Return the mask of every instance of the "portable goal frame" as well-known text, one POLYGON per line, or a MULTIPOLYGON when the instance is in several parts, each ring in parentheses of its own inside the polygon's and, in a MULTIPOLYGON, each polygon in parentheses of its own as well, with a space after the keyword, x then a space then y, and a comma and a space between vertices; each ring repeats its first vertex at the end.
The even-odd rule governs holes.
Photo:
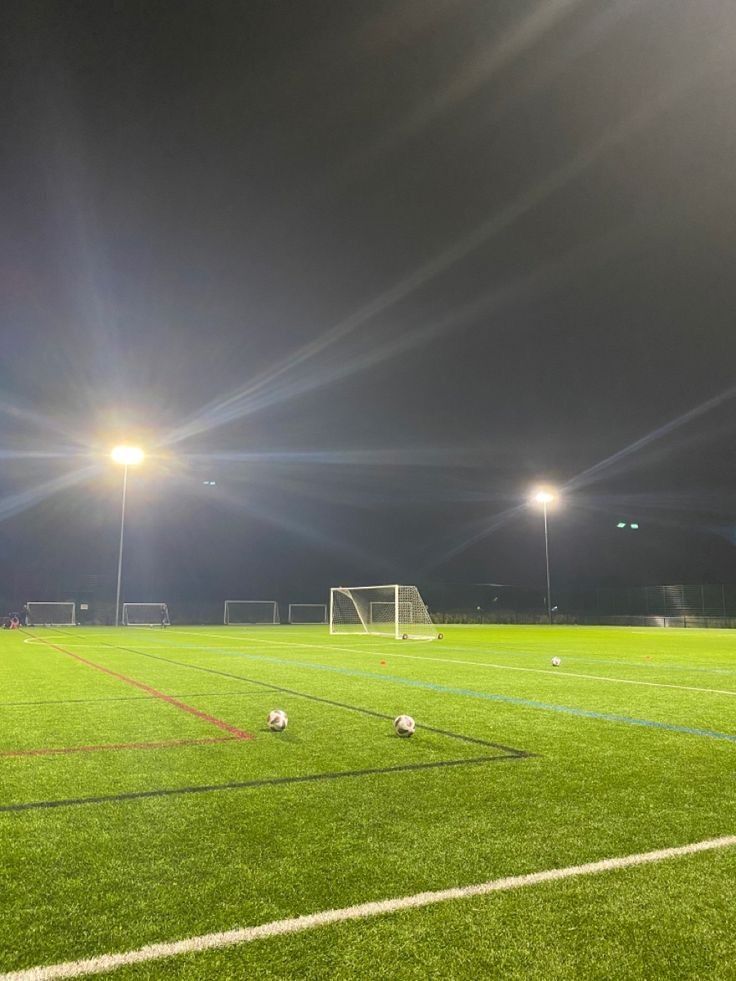
POLYGON ((288 620, 289 624, 298 624, 302 625, 317 624, 325 625, 328 621, 328 605, 324 603, 319 604, 311 603, 294 603, 289 605, 288 610, 288 620), (305 618, 297 618, 301 616, 305 618))
POLYGON ((264 625, 276 625, 280 623, 278 602, 270 600, 226 600, 224 610, 224 624, 241 626, 264 625), (238 618, 239 609, 243 619, 238 618), (251 614, 246 617, 246 613, 251 614))
POLYGON ((166 603, 124 603, 122 609, 122 625, 126 627, 138 626, 145 627, 162 627, 170 625, 168 608, 166 603))
POLYGON ((332 587, 330 594, 330 614, 329 621, 331 634, 365 634, 403 639, 432 640, 440 637, 417 587, 409 585, 391 584, 383 585, 351 587, 332 587))
POLYGON ((25 605, 29 621, 28 626, 43 626, 47 627, 62 626, 76 626, 76 602, 34 601, 29 601, 25 605), (66 612, 66 616, 62 616, 62 612, 66 612))

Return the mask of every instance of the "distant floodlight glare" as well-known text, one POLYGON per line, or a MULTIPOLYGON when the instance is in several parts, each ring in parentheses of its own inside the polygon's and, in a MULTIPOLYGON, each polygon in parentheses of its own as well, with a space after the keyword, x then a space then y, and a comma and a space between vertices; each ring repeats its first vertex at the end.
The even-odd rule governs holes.
POLYGON ((119 445, 114 448, 111 453, 111 458, 115 463, 126 466, 142 464, 144 457, 144 452, 140 448, 126 445, 119 445))
POLYGON ((533 493, 531 500, 537 504, 546 505, 555 502, 558 496, 556 492, 550 488, 543 487, 545 488, 540 488, 533 493))
POLYGON ((630 529, 634 530, 638 530, 639 528, 639 524, 637 523, 631 523, 630 525, 630 529))
POLYGON ((625 521, 622 521, 618 522, 616 527, 620 529, 623 529, 627 527, 627 523, 625 521))

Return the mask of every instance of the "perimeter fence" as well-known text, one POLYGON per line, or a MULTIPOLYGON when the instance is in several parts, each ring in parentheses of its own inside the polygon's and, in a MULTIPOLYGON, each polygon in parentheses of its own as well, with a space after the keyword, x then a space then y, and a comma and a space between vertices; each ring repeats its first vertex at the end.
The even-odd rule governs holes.
MULTIPOLYGON (((553 590, 552 619, 556 624, 570 624, 699 627, 736 627, 736 584, 679 584, 618 587, 589 587, 553 590)), ((535 623, 548 622, 545 588, 492 583, 420 584, 419 588, 435 622, 448 624, 535 623)), ((111 625, 115 620, 114 600, 73 591, 53 590, 53 594, 33 595, 27 599, 50 601, 75 601, 79 625, 111 625)), ((155 599, 167 602, 172 624, 222 625, 224 600, 182 598, 158 595, 155 599)), ((0 613, 19 610, 23 603, 17 598, 0 600, 0 613)), ((288 623, 288 604, 293 598, 278 599, 282 624, 288 623)), ((309 601, 318 602, 320 597, 311 597, 309 601)))
MULTIPOLYGON (((615 587, 593 587, 553 590, 552 620, 557 623, 582 624, 699 627, 736 627, 736 584, 667 584, 659 585, 615 587)), ((548 618, 545 589, 486 583, 463 587, 458 585, 428 587, 426 591, 434 618, 440 623, 525 623, 546 622, 548 618)))

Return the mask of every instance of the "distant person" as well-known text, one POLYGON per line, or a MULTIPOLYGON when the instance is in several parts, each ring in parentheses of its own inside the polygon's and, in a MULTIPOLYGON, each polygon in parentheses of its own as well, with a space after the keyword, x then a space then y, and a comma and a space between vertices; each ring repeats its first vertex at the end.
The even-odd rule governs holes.
POLYGON ((20 618, 19 614, 15 613, 10 616, 10 629, 16 629, 16 630, 20 628, 20 618))
POLYGON ((166 628, 170 625, 168 617, 168 613, 166 607, 162 607, 161 613, 160 624, 162 628, 166 628))

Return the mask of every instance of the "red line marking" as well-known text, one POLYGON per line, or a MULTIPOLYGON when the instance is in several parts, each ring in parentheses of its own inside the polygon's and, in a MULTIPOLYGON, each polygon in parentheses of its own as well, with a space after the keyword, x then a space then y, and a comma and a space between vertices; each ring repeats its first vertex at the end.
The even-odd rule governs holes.
POLYGON ((152 749, 213 744, 237 740, 234 736, 168 740, 147 742, 134 742, 114 744, 105 744, 55 748, 40 748, 0 751, 0 757, 16 757, 56 755, 115 750, 152 749))
POLYGON ((153 696, 177 708, 182 711, 195 716, 229 733, 239 739, 250 740, 255 738, 253 734, 238 728, 226 722, 185 703, 154 688, 144 683, 89 660, 48 641, 42 640, 43 644, 78 661, 148 693, 153 696))

